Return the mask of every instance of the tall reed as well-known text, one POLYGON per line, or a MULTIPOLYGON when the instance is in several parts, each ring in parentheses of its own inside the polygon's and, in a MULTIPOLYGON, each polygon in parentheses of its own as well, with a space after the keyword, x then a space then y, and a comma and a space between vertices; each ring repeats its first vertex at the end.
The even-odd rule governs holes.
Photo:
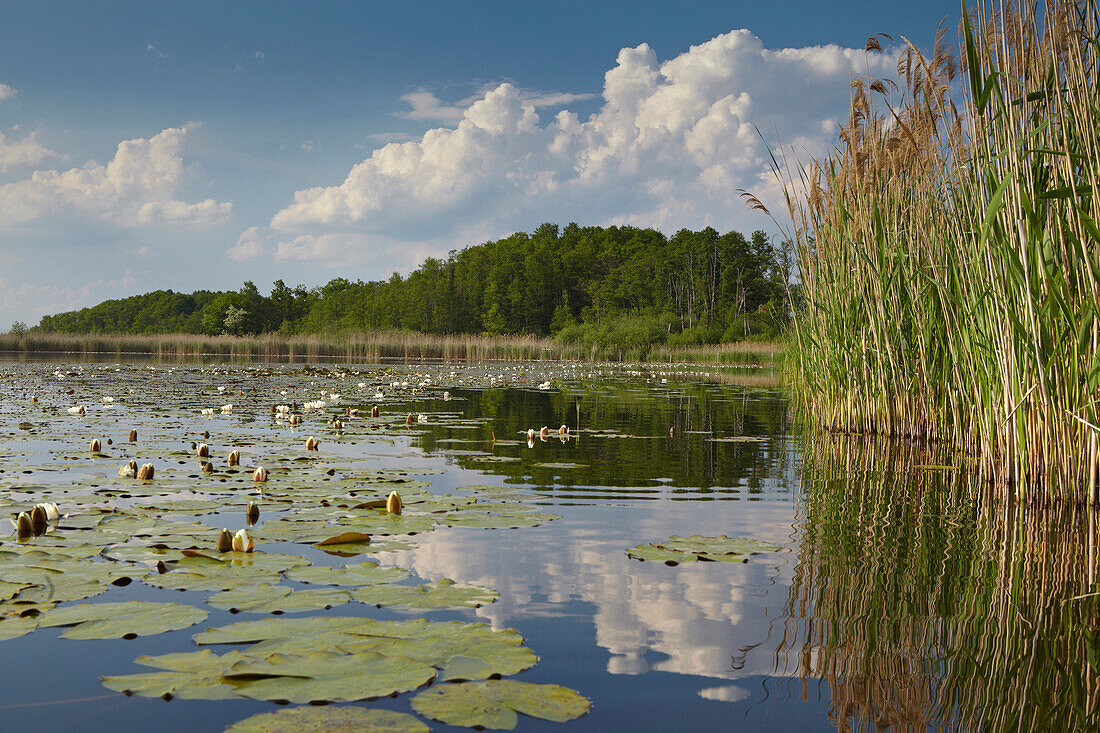
MULTIPOLYGON (((881 434, 941 442, 977 457, 984 476, 1026 495, 1097 500, 1100 364, 1100 32, 1096 1, 1049 0, 1044 4, 981 3, 963 16, 958 57, 939 34, 930 57, 909 45, 898 58, 899 83, 866 77, 853 81, 850 114, 833 157, 794 170, 785 162, 776 162, 787 191, 806 306, 794 329, 801 401, 812 421, 830 430, 881 434)), ((868 40, 869 53, 880 48, 879 36, 868 40)))

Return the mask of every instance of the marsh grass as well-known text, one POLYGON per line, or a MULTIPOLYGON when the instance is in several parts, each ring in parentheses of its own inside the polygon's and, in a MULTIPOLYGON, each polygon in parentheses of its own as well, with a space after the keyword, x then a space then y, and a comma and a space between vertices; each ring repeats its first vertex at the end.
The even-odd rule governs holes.
MULTIPOLYGON (((948 444, 978 458, 983 476, 1014 492, 1097 501, 1100 376, 1100 47, 1096 2, 1051 0, 1041 5, 980 4, 965 15, 957 56, 939 33, 931 58, 908 46, 898 60, 900 84, 865 77, 852 82, 851 113, 833 157, 796 170, 777 160, 776 169, 785 181, 806 306, 794 329, 794 360, 802 406, 812 422, 828 430, 886 435, 948 444)), ((881 45, 872 37, 869 53, 881 45)))
POLYGON ((120 335, 34 333, 0 335, 0 352, 51 353, 175 356, 204 356, 303 359, 326 358, 366 362, 400 359, 416 360, 425 359, 461 362, 559 360, 617 361, 633 359, 664 362, 730 365, 769 365, 781 361, 784 346, 778 343, 741 343, 657 350, 641 353, 634 350, 566 343, 526 336, 437 335, 405 331, 382 331, 341 335, 282 336, 271 334, 252 337, 194 335, 190 334, 120 335))

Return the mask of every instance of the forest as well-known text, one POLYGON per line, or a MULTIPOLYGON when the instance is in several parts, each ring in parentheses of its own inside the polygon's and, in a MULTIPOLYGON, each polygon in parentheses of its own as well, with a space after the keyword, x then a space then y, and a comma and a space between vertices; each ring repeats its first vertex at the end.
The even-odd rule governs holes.
POLYGON ((278 279, 267 296, 249 281, 237 291, 177 293, 168 289, 104 302, 88 308, 43 317, 35 332, 98 334, 328 334, 398 329, 434 334, 518 334, 553 337, 567 343, 617 342, 627 346, 660 343, 689 345, 776 337, 789 323, 792 255, 787 243, 774 244, 761 230, 747 238, 738 232, 720 233, 709 227, 699 231, 681 230, 669 237, 652 228, 567 226, 545 223, 536 230, 450 252, 446 259, 429 258, 405 278, 396 273, 381 282, 337 278, 318 288, 290 287, 278 279))

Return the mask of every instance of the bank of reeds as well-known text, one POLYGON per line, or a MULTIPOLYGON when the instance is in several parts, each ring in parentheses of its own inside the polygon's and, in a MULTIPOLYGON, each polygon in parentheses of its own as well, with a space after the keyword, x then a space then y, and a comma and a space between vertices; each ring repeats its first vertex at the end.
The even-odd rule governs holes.
POLYGON ((39 333, 33 331, 21 334, 0 334, 0 351, 28 354, 53 353, 122 355, 137 354, 159 356, 207 356, 301 360, 324 359, 365 362, 426 359, 458 362, 560 360, 617 361, 630 360, 748 366, 773 365, 782 360, 783 346, 776 343, 741 343, 640 352, 596 345, 573 344, 525 336, 436 335, 405 331, 385 331, 336 335, 285 336, 272 334, 248 337, 183 334, 136 335, 39 333))
MULTIPOLYGON (((1100 39, 1096 1, 979 5, 964 16, 957 56, 940 34, 930 57, 909 46, 898 59, 899 83, 864 77, 853 82, 851 111, 836 154, 796 173, 785 167, 788 194, 806 307, 795 328, 802 400, 810 419, 827 429, 940 441, 978 457, 987 478, 1036 495, 1097 500, 1100 375, 1100 39)), ((874 53, 885 40, 873 36, 867 50, 874 53)))

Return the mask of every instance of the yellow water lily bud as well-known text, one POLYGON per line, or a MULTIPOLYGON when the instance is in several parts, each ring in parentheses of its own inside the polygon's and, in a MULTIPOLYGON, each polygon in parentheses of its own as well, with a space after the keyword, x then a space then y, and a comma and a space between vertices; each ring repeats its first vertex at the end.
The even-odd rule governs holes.
POLYGON ((396 491, 391 491, 391 492, 386 501, 386 509, 387 513, 396 514, 402 514, 402 502, 400 497, 396 491))
POLYGON ((228 465, 233 466, 239 465, 240 459, 240 454, 238 450, 234 450, 229 453, 228 458, 228 465))
POLYGON ((229 530, 223 528, 218 537, 216 547, 219 552, 229 552, 233 547, 233 536, 227 531, 229 530))
POLYGON ((19 535, 26 535, 33 534, 33 523, 29 514, 24 511, 19 514, 16 521, 15 520, 16 529, 19 535))
POLYGON ((268 479, 268 472, 266 468, 260 466, 255 469, 253 477, 254 482, 266 482, 268 479))
POLYGON ((197 447, 197 456, 201 458, 209 456, 209 447, 204 442, 197 447))
POLYGON ((136 429, 132 429, 129 431, 128 440, 130 442, 137 442, 137 433, 136 429))
POLYGON ((136 477, 141 480, 151 480, 154 476, 154 466, 150 463, 143 464, 138 470, 136 477))
POLYGON ((93 439, 90 444, 90 448, 91 452, 95 452, 96 453, 101 452, 101 443, 99 439, 93 439))
POLYGON ((131 460, 125 465, 119 468, 118 476, 122 478, 132 478, 136 477, 138 471, 138 467, 135 460, 131 460))
POLYGON ((259 517, 259 507, 253 501, 249 501, 246 511, 246 519, 250 525, 255 523, 259 517))
POLYGON ((242 528, 233 536, 232 543, 233 550, 237 552, 244 552, 249 553, 253 552, 254 546, 254 540, 248 536, 247 531, 242 528))

